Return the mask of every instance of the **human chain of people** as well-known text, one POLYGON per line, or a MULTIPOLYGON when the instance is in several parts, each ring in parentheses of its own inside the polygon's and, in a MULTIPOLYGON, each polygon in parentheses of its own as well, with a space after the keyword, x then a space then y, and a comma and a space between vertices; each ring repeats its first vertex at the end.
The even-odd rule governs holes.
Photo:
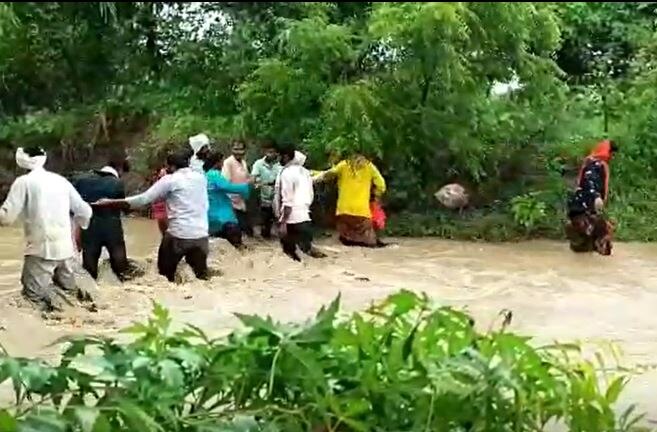
MULTIPOLYGON (((94 279, 98 279, 98 265, 103 249, 107 250, 112 270, 122 282, 142 276, 128 258, 122 222, 123 213, 149 206, 162 234, 157 259, 158 274, 174 283, 178 267, 183 259, 191 268, 198 279, 207 280, 212 277, 208 267, 209 241, 211 237, 223 238, 237 249, 244 249, 243 236, 254 236, 253 218, 245 202, 255 190, 258 194, 261 219, 260 235, 265 239, 278 236, 283 253, 295 261, 301 261, 302 255, 317 259, 325 258, 325 254, 313 244, 313 228, 310 208, 314 199, 314 183, 333 180, 337 182, 336 228, 341 244, 352 247, 380 248, 387 246, 379 237, 387 219, 380 200, 386 190, 386 182, 376 165, 364 154, 350 153, 328 170, 311 172, 305 166, 306 156, 292 144, 263 140, 262 155, 249 170, 245 157, 247 145, 241 140, 234 141, 228 158, 213 149, 209 137, 203 133, 191 137, 183 147, 168 154, 152 185, 142 193, 126 197, 122 176, 130 170, 129 159, 124 149, 113 151, 104 167, 84 174, 70 182, 60 175, 46 170, 47 152, 38 147, 16 149, 16 164, 28 172, 15 180, 0 210, 0 224, 11 225, 19 219, 23 220, 26 245, 21 279, 23 296, 34 306, 46 312, 62 310, 61 300, 72 296, 81 302, 93 302, 92 295, 76 282, 76 252, 81 251, 83 269, 94 279)), ((605 140, 597 145, 582 164, 576 189, 569 198, 566 231, 573 252, 597 252, 603 255, 611 254, 612 225, 606 218, 603 211, 609 193, 609 163, 617 148, 613 141, 605 140)), ((443 188, 435 195, 445 206, 454 208, 464 206, 468 196, 461 186, 454 184, 443 188)))

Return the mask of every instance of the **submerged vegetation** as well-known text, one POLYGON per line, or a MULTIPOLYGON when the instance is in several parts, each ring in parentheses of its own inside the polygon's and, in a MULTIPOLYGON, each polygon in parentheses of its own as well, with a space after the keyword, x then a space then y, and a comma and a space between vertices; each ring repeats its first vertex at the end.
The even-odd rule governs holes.
POLYGON ((506 331, 512 315, 502 313, 501 324, 481 333, 469 315, 450 308, 433 306, 427 298, 402 290, 362 313, 339 314, 339 297, 305 324, 286 324, 252 315, 237 315, 244 327, 216 340, 192 326, 173 332, 168 312, 156 304, 149 322, 134 325, 124 331, 134 336, 133 342, 125 344, 98 337, 75 337, 65 341, 62 359, 57 367, 37 360, 0 357, 0 381, 12 383, 17 406, 0 412, 0 429, 4 432, 129 432, 186 432, 425 431, 540 431, 548 424, 562 423, 572 432, 630 432, 642 418, 631 407, 622 412, 613 409, 629 379, 629 372, 582 359, 575 344, 540 346, 529 338, 506 331))

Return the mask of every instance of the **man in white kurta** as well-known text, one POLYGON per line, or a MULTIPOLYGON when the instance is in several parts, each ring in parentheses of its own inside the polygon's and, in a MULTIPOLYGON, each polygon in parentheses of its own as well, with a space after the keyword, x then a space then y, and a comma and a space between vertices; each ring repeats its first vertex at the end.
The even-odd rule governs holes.
POLYGON ((77 291, 72 265, 75 249, 72 236, 72 221, 83 229, 88 227, 92 214, 92 209, 81 197, 72 185, 63 177, 44 169, 46 154, 41 148, 35 148, 24 150, 20 147, 15 155, 18 166, 30 172, 17 178, 12 185, 5 201, 0 208, 0 225, 10 225, 20 218, 23 222, 26 241, 23 270, 21 279, 24 297, 47 312, 57 309, 55 298, 57 286, 70 293, 77 291))

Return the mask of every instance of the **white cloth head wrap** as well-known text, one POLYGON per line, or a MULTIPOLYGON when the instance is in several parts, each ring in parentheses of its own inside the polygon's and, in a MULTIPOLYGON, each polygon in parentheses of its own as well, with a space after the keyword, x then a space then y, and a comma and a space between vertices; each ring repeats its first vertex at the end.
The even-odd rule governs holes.
POLYGON ((15 158, 18 166, 23 169, 31 171, 38 168, 42 168, 45 164, 47 159, 46 155, 30 156, 24 152, 23 147, 17 149, 15 158))
POLYGON ((189 144, 195 154, 205 146, 210 146, 210 140, 206 134, 202 133, 194 136, 189 137, 189 144))
POLYGON ((307 156, 301 152, 297 151, 295 151, 294 159, 291 162, 291 164, 296 165, 304 166, 305 162, 306 162, 307 156))

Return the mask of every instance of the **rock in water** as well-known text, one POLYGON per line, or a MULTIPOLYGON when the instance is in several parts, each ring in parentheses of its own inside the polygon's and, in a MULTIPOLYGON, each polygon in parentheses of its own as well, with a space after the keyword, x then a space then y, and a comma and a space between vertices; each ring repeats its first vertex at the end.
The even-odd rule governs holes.
POLYGON ((469 202, 469 197, 467 192, 464 187, 456 183, 452 183, 444 186, 433 196, 444 206, 450 209, 461 209, 467 206, 469 202))

